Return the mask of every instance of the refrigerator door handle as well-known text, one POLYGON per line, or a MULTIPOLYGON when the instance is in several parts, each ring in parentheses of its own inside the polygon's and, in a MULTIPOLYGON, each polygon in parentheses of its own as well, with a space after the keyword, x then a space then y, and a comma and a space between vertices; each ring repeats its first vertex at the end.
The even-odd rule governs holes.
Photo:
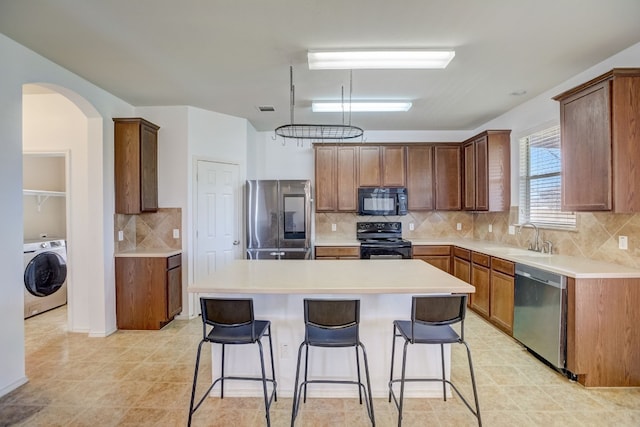
POLYGON ((277 256, 282 254, 279 252, 270 252, 269 255, 273 256, 277 256))

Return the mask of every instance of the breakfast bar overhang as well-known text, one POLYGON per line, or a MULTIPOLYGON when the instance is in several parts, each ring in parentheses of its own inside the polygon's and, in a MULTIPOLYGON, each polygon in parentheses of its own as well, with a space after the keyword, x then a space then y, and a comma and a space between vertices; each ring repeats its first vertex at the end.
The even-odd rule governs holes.
MULTIPOLYGON (((188 291, 198 296, 253 297, 256 319, 271 320, 278 390, 278 396, 292 397, 298 346, 302 342, 304 333, 303 310, 303 298, 361 299, 360 337, 367 350, 370 366, 373 397, 387 397, 393 329, 392 320, 410 318, 411 296, 416 295, 475 293, 475 287, 421 260, 403 259, 376 259, 372 260, 235 260, 189 287, 188 291)), ((347 351, 355 351, 351 348, 328 351, 321 348, 313 348, 314 354, 309 369, 309 379, 316 375, 344 380, 354 378, 356 370, 354 357, 347 351)), ((235 346, 227 351, 225 371, 240 375, 257 375, 259 371, 255 346, 235 346)), ((421 346, 413 351, 406 367, 408 373, 414 370, 424 377, 440 375, 440 346, 421 346)), ((357 388, 324 384, 309 387, 309 396, 336 397, 357 396, 357 388)), ((407 387, 406 396, 441 397, 443 389, 439 383, 415 383, 407 387)), ((225 396, 260 396, 260 387, 243 380, 240 384, 225 383, 225 396)), ((214 377, 219 373, 219 346, 212 346, 212 368, 214 377)), ((446 372, 449 377, 450 347, 445 345, 446 372)))

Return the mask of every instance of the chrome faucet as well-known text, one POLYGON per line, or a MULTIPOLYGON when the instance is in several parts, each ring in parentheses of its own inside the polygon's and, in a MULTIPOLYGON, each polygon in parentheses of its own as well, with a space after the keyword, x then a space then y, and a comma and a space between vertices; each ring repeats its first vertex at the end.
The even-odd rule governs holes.
POLYGON ((540 247, 539 240, 539 230, 537 226, 533 223, 531 222, 526 222, 524 223, 519 225, 518 228, 518 233, 520 233, 523 227, 528 226, 532 227, 534 229, 535 233, 533 240, 533 242, 530 242, 529 245, 528 249, 534 251, 539 252, 543 249, 540 247))

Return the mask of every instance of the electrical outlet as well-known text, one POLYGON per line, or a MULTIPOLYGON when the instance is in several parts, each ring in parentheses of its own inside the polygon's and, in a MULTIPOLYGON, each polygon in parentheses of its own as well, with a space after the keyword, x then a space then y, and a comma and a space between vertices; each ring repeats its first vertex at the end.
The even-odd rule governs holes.
POLYGON ((515 235, 515 226, 511 225, 509 225, 508 228, 508 234, 513 235, 515 235))
POLYGON ((493 229, 492 224, 489 224, 488 227, 488 232, 491 233, 492 233, 493 229))
POLYGON ((281 344, 280 347, 280 358, 283 359, 289 359, 290 357, 289 345, 287 344, 281 344))
POLYGON ((624 236, 620 235, 618 241, 619 239, 619 249, 626 250, 628 249, 628 240, 627 236, 624 236))
POLYGON ((331 231, 334 232, 337 230, 337 226, 334 222, 332 225, 331 223, 331 231))
POLYGON ((456 230, 460 231, 461 229, 462 231, 462 225, 461 223, 457 223, 456 226, 456 230))
POLYGON ((123 231, 121 230, 119 230, 118 233, 118 241, 123 241, 124 239, 123 231))
POLYGON ((173 238, 175 239, 179 239, 180 237, 180 233, 179 229, 173 229, 173 238))
POLYGON ((409 230, 412 231, 414 230, 414 223, 409 223, 409 230))

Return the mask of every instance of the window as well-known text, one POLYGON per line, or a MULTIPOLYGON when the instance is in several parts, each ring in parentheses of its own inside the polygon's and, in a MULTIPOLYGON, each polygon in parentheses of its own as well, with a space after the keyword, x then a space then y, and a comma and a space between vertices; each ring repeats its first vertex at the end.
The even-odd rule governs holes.
POLYGON ((576 229, 576 216, 574 212, 561 212, 561 165, 560 132, 559 124, 554 126, 534 133, 520 139, 520 204, 519 223, 532 222, 539 226, 549 228, 576 229))

